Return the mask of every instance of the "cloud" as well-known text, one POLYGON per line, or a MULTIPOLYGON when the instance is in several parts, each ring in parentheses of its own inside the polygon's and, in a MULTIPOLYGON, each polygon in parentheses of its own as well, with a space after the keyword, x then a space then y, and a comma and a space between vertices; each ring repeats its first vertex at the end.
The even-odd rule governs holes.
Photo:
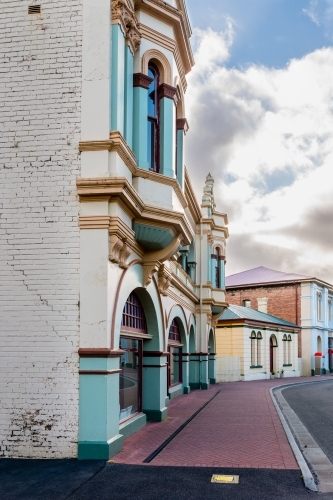
POLYGON ((332 40, 333 38, 333 0, 311 0, 308 7, 302 11, 319 27, 323 27, 325 31, 325 35, 332 40))
POLYGON ((228 212, 231 232, 227 274, 260 265, 281 269, 281 263, 286 266, 284 270, 314 275, 333 282, 333 259, 328 249, 329 240, 333 227, 332 207, 333 191, 332 175, 333 159, 333 48, 324 48, 292 61, 283 70, 254 65, 244 69, 227 69, 223 65, 229 57, 234 35, 231 21, 225 32, 196 31, 196 65, 190 76, 187 102, 190 130, 187 137, 186 160, 199 195, 204 182, 203 173, 209 171, 215 176, 215 194, 218 210, 228 212), (254 249, 252 257, 238 241, 247 241, 246 248, 254 249), (327 273, 326 277, 318 273, 327 273))

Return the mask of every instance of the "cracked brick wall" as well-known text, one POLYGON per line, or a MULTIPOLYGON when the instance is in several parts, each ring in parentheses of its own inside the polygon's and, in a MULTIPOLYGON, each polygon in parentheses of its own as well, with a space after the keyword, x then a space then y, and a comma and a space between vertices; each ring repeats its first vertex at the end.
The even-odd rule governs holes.
POLYGON ((1 155, 0 164, 1 186, 0 211, 0 322, 1 328, 0 373, 0 457, 76 457, 78 421, 78 360, 77 356, 79 333, 79 257, 78 200, 76 196, 75 180, 79 175, 78 145, 80 129, 82 9, 81 0, 2 0, 0 14, 0 104, 1 108, 0 143, 1 155), (41 15, 27 15, 30 4, 41 4, 41 15))

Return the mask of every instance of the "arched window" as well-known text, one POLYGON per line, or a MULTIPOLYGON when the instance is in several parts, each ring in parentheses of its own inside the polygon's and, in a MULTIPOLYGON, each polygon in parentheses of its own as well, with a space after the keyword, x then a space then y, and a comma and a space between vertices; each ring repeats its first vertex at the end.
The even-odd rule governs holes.
POLYGON ((157 67, 153 63, 149 63, 148 68, 148 75, 152 80, 148 89, 148 159, 149 169, 156 172, 159 172, 159 136, 160 138, 159 127, 160 121, 159 119, 160 109, 158 93, 159 81, 159 72, 157 67))
POLYGON ((120 358, 119 389, 119 420, 123 421, 142 411, 142 372, 143 340, 144 336, 148 333, 147 328, 146 320, 143 308, 139 299, 134 291, 129 296, 124 306, 122 316, 119 347, 123 352, 120 358))
POLYGON ((287 350, 288 346, 287 345, 287 334, 283 335, 283 340, 282 338, 283 344, 283 364, 287 364, 288 363, 287 350))
POLYGON ((256 335, 254 331, 252 331, 251 336, 251 366, 256 366, 256 335))
POLYGON ((178 384, 182 382, 182 355, 181 336, 180 328, 176 319, 174 319, 171 324, 169 329, 168 350, 168 386, 172 386, 178 384))
POLYGON ((215 250, 215 260, 216 258, 215 265, 215 288, 221 288, 221 274, 220 269, 221 267, 220 250, 218 247, 215 250))
POLYGON ((257 366, 261 366, 262 364, 262 351, 261 344, 262 346, 261 340, 262 342, 262 336, 261 332, 258 332, 257 335, 257 366))
POLYGON ((292 363, 291 353, 291 349, 292 345, 291 346, 292 339, 291 335, 288 335, 288 364, 291 365, 292 363))
POLYGON ((319 290, 317 293, 317 321, 322 321, 322 294, 319 290))
POLYGON ((328 300, 328 322, 332 322, 333 317, 332 314, 332 300, 330 297, 328 300))
POLYGON ((133 331, 146 334, 147 333, 147 326, 144 311, 140 301, 134 291, 129 296, 126 302, 123 310, 121 326, 121 331, 133 331))

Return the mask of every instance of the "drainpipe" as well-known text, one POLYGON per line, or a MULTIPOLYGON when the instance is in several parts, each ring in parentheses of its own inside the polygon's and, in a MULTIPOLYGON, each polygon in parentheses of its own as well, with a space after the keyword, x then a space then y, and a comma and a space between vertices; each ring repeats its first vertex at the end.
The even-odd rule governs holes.
MULTIPOLYGON (((202 306, 202 292, 203 272, 203 260, 202 256, 203 252, 203 230, 202 217, 200 220, 200 304, 200 310, 199 308, 201 317, 202 306)), ((199 360, 199 385, 201 391, 201 363, 199 360)), ((200 331, 201 329, 201 321, 200 322, 200 331)), ((201 352, 201 344, 200 347, 199 351, 201 352)), ((201 341, 201 334, 200 336, 200 343, 201 341)))

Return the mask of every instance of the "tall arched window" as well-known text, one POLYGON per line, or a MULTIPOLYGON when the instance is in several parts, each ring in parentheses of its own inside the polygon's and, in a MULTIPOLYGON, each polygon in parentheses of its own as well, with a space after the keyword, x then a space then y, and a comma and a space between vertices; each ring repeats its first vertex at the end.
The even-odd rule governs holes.
POLYGON ((261 366, 262 364, 262 357, 261 355, 262 351, 261 347, 262 343, 262 336, 261 332, 258 332, 257 335, 257 366, 261 366))
POLYGON ((283 363, 284 365, 288 363, 287 348, 288 350, 287 341, 287 335, 283 335, 283 340, 282 338, 283 344, 283 363))
POLYGON ((220 270, 221 264, 220 253, 220 249, 217 247, 215 250, 215 288, 221 288, 221 274, 220 270))
POLYGON ((181 334, 179 326, 176 319, 174 319, 171 324, 169 329, 168 350, 168 387, 182 382, 182 353, 181 338, 181 334))
POLYGON ((252 331, 251 336, 251 366, 256 366, 256 335, 254 331, 252 331))
POLYGON ((148 68, 148 75, 152 80, 148 89, 148 159, 149 169, 156 172, 159 172, 159 128, 160 118, 159 120, 160 109, 158 93, 159 81, 159 72, 157 67, 153 63, 149 63, 148 68))
POLYGON ((319 290, 317 293, 317 321, 322 321, 322 294, 319 290))
POLYGON ((129 296, 124 306, 122 316, 119 347, 123 353, 120 359, 119 388, 119 420, 122 421, 129 418, 135 414, 142 411, 142 369, 143 339, 148 332, 144 311, 141 302, 134 291, 129 296))
POLYGON ((292 339, 291 335, 288 335, 288 342, 287 340, 288 348, 288 364, 291 365, 292 363, 291 353, 291 349, 292 345, 291 346, 292 339))

